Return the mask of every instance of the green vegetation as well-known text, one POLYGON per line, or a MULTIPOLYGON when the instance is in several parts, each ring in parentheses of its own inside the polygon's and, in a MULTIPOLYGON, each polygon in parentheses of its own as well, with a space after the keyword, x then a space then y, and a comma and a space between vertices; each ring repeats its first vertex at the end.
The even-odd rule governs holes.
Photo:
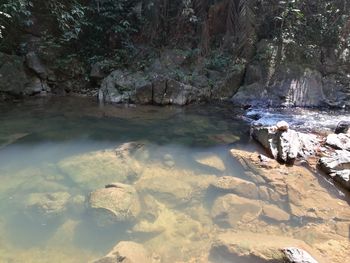
POLYGON ((0 0, 0 52, 26 54, 29 35, 40 39, 36 45, 37 51, 50 62, 53 55, 58 70, 64 70, 69 65, 80 65, 76 71, 80 72, 88 65, 99 61, 106 69, 128 65, 143 49, 139 46, 155 48, 167 46, 181 48, 187 50, 200 50, 198 54, 212 58, 208 66, 212 68, 222 68, 237 60, 242 61, 250 61, 256 54, 256 46, 259 40, 268 39, 274 42, 279 48, 277 60, 287 59, 311 61, 327 48, 334 48, 340 55, 350 44, 350 3, 345 0, 295 0, 285 1, 273 0, 269 1, 255 0, 107 0, 0 0))

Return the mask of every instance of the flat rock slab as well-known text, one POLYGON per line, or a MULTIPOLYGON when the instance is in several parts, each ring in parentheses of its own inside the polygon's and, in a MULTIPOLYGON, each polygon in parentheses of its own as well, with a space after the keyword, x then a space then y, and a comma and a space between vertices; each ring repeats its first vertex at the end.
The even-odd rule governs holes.
MULTIPOLYGON (((211 252, 214 257, 229 260, 227 261, 218 261, 221 262, 285 262, 285 255, 282 249, 286 247, 299 247, 309 252, 316 257, 317 253, 303 241, 288 237, 253 233, 247 232, 237 232, 229 231, 218 235, 212 246, 211 252)), ((324 263, 328 261, 318 261, 324 263)))
POLYGON ((345 150, 350 151, 350 135, 341 133, 339 134, 332 134, 328 135, 326 140, 326 144, 336 149, 345 150))
POLYGON ((262 211, 262 207, 261 206, 260 201, 247 199, 233 194, 228 194, 223 196, 216 199, 212 208, 211 215, 215 222, 222 224, 227 224, 231 226, 234 226, 240 222, 245 223, 251 222, 259 217, 262 211))
POLYGON ((254 183, 238 178, 230 176, 221 176, 223 177, 219 177, 216 181, 211 184, 211 187, 220 191, 226 192, 229 193, 234 193, 242 197, 248 198, 251 199, 259 199, 259 191, 257 187, 254 183))

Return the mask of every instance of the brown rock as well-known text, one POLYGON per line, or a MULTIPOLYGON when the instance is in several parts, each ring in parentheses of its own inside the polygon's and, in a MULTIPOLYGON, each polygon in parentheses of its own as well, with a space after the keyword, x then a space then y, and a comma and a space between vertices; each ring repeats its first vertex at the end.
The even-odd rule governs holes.
POLYGON ((270 219, 277 221, 287 221, 290 219, 290 215, 286 212, 274 205, 270 205, 264 204, 263 206, 263 210, 262 215, 267 218, 270 219))

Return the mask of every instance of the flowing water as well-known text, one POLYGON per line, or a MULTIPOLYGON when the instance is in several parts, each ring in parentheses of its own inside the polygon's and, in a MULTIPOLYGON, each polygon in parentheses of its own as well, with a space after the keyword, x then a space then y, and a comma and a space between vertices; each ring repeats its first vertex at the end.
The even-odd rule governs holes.
MULTIPOLYGON (((0 104, 0 263, 45 262, 91 262, 105 255, 120 241, 127 240, 142 243, 161 262, 208 262, 207 255, 216 233, 232 228, 213 219, 211 210, 215 199, 222 194, 207 186, 223 175, 247 179, 241 167, 228 153, 229 148, 255 149, 249 138, 249 126, 240 117, 243 113, 227 105, 188 106, 183 108, 142 106, 131 107, 106 105, 102 106, 89 99, 57 99, 37 99, 24 102, 0 104), (99 223, 89 209, 87 202, 90 192, 116 181, 134 185, 141 201, 141 212, 137 221, 104 225, 99 223), (134 157, 130 164, 135 172, 132 176, 126 176, 122 173, 130 168, 118 167, 118 160, 110 159, 109 151, 127 142, 139 142, 143 144, 142 152, 134 157), (56 193, 59 197, 50 203, 47 193, 56 193), (70 201, 61 201, 67 195, 70 201)), ((259 221, 240 225, 237 229, 255 232, 258 225, 270 232, 293 237, 301 228, 296 230, 294 222, 259 221)), ((349 245, 347 234, 342 240, 342 247, 349 245)), ((300 239, 308 240, 312 237, 307 236, 300 239)), ((325 186, 334 190, 332 185, 325 186)), ((318 239, 317 234, 312 240, 318 239)))

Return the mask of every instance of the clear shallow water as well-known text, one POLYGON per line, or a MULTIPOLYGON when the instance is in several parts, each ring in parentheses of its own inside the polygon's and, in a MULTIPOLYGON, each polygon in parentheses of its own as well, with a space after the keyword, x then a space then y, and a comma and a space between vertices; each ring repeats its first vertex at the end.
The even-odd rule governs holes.
POLYGON ((142 140, 152 154, 150 162, 161 160, 163 155, 171 155, 176 166, 196 174, 203 173, 211 174, 218 171, 200 165, 194 166, 190 156, 203 152, 213 152, 227 159, 227 144, 239 141, 244 142, 248 140, 246 136, 248 128, 244 122, 235 120, 236 111, 226 105, 207 107, 195 106, 186 108, 168 107, 161 108, 149 106, 132 108, 109 106, 101 106, 92 101, 84 99, 38 99, 15 104, 0 104, 0 182, 0 262, 87 262, 104 255, 120 240, 142 240, 144 237, 128 233, 123 226, 98 227, 88 212, 69 209, 55 219, 49 219, 44 216, 36 215, 29 211, 26 202, 32 193, 43 193, 66 192, 73 196, 87 196, 93 190, 103 186, 105 182, 101 181, 97 185, 79 184, 70 179, 57 165, 64 159, 95 151, 113 148, 125 142, 142 140))
MULTIPOLYGON (((0 104, 0 262, 36 262, 90 262, 103 256, 120 241, 129 240, 141 243, 150 251, 160 257, 162 262, 208 262, 206 256, 216 235, 228 228, 212 220, 211 211, 215 198, 224 194, 208 189, 208 185, 219 176, 227 175, 247 179, 241 167, 227 154, 230 148, 255 148, 248 140, 249 126, 239 118, 242 113, 228 105, 189 106, 184 108, 172 107, 161 108, 149 106, 128 107, 101 106, 87 99, 38 99, 16 104, 0 104), (86 204, 86 200, 90 192, 116 180, 135 186, 140 196, 142 211, 137 221, 102 226, 97 223, 86 204), (56 214, 48 216, 33 208, 30 202, 38 195, 48 193, 68 194, 71 201, 58 209, 56 214), (132 141, 143 142, 142 152, 132 158, 127 168, 118 165, 118 160, 110 159, 110 151, 119 145, 132 141), (123 176, 130 167, 136 172, 130 176, 123 176)), ((266 228, 266 232, 291 236, 297 230, 288 228, 296 222, 282 223, 261 221, 237 227, 239 231, 243 230, 256 232, 255 227, 266 228)))

